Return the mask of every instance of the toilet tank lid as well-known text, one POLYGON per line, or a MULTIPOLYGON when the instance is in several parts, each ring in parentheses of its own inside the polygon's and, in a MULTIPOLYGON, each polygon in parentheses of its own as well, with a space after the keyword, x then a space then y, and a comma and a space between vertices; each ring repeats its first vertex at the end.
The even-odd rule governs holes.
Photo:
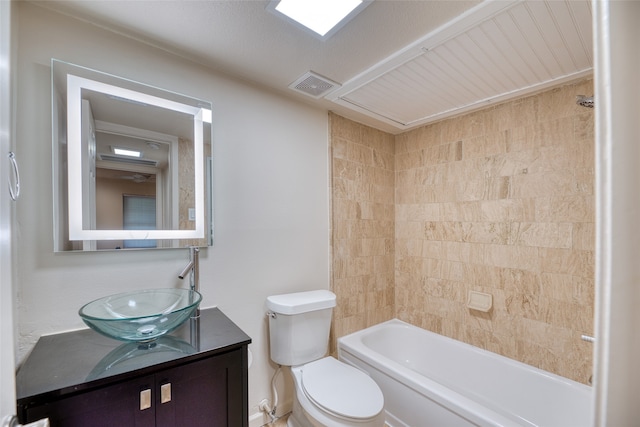
POLYGON ((336 295, 330 291, 326 290, 309 291, 277 295, 267 297, 267 308, 272 311, 279 314, 291 315, 324 309, 335 307, 336 303, 336 295))

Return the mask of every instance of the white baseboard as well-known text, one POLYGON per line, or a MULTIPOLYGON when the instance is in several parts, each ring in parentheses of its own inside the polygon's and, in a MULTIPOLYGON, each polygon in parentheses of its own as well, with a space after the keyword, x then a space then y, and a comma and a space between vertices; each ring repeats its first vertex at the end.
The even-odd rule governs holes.
POLYGON ((268 417, 263 412, 259 412, 249 416, 249 427, 260 427, 262 426, 269 421, 268 417))

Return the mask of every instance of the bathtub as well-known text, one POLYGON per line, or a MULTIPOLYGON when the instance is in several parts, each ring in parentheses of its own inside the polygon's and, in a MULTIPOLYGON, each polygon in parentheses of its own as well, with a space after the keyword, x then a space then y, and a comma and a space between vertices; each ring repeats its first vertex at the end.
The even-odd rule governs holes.
POLYGON ((393 427, 521 426, 558 427, 586 427, 591 425, 591 387, 576 382, 496 354, 422 329, 394 319, 338 339, 338 358, 366 372, 378 383, 384 394, 387 425, 393 427))

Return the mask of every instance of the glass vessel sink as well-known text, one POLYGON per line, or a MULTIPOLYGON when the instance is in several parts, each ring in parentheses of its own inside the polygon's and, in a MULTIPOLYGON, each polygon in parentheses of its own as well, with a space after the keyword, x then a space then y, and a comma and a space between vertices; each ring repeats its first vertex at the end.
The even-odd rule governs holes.
POLYGON ((90 328, 104 335, 117 340, 126 341, 142 342, 151 341, 175 329, 188 319, 201 302, 202 296, 196 291, 188 289, 166 289, 140 290, 108 296, 93 301, 83 306, 79 311, 79 315, 90 328))

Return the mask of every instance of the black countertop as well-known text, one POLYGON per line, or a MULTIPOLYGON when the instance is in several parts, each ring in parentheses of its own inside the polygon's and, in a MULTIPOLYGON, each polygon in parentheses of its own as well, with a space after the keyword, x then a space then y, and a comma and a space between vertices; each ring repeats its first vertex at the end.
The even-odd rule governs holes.
POLYGON ((129 378, 133 375, 142 375, 197 360, 245 346, 251 342, 251 338, 247 335, 216 307, 201 310, 199 325, 199 343, 191 343, 191 326, 189 320, 169 335, 160 338, 151 344, 126 343, 108 338, 88 329, 41 337, 18 371, 16 378, 16 387, 18 404, 37 401, 43 401, 84 390, 91 389, 129 378))

